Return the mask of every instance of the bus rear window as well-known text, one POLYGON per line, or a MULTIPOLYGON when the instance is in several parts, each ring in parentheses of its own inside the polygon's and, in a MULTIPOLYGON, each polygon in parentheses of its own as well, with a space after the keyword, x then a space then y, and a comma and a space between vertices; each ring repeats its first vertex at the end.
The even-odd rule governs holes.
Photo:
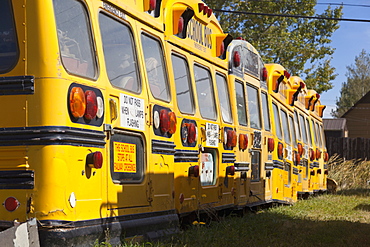
POLYGON ((58 35, 59 47, 63 64, 68 72, 74 74, 90 78, 94 78, 96 74, 96 64, 90 27, 89 18, 86 9, 80 1, 74 0, 53 0, 58 35))
POLYGON ((16 33, 13 15, 12 9, 11 5, 10 0, 2 0, 0 3, 0 73, 4 73, 10 71, 15 65, 18 60, 19 55, 18 51, 16 33))

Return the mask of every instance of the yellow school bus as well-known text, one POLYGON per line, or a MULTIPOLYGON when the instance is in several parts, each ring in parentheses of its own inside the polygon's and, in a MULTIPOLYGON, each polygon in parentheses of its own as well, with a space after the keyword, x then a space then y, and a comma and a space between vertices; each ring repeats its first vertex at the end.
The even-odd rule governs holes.
POLYGON ((162 1, 165 27, 166 51, 171 57, 169 78, 175 90, 173 93, 175 102, 174 111, 177 117, 177 132, 174 136, 176 144, 174 166, 175 192, 174 197, 177 212, 183 220, 202 220, 201 216, 232 208, 234 204, 233 187, 235 154, 237 138, 233 119, 229 85, 227 81, 227 62, 225 54, 225 49, 232 39, 230 35, 223 33, 220 25, 210 9, 204 2, 194 1, 162 1))
POLYGON ((39 225, 41 244, 46 246, 79 245, 81 241, 92 243, 108 230, 113 243, 118 242, 122 236, 156 237, 162 229, 175 229, 178 219, 174 203, 174 170, 176 119, 173 109, 174 102, 167 72, 167 54, 164 48, 164 36, 163 23, 152 14, 158 8, 147 1, 49 0, 36 0, 29 2, 6 0, 0 2, 0 101, 3 106, 0 111, 5 117, 1 119, 0 172, 0 201, 4 206, 0 207, 0 227, 5 228, 35 217, 39 225))
POLYGON ((304 82, 300 77, 296 76, 292 76, 290 79, 293 88, 290 95, 290 104, 294 107, 294 112, 295 128, 297 129, 298 151, 300 155, 301 162, 300 163, 301 177, 302 189, 298 189, 298 196, 301 198, 306 198, 310 195, 314 193, 315 174, 313 161, 315 160, 312 141, 312 133, 310 121, 310 114, 307 108, 307 100, 308 90, 304 82))
POLYGON ((267 143, 267 139, 271 137, 272 133, 270 119, 268 109, 268 95, 266 81, 266 71, 261 58, 258 52, 251 44, 241 39, 237 39, 232 41, 228 48, 229 74, 229 82, 232 87, 232 98, 234 98, 236 127, 238 132, 239 146, 235 163, 235 167, 237 174, 235 181, 236 194, 235 198, 237 207, 253 207, 272 202, 271 181, 272 159, 268 152, 267 143))
POLYGON ((311 120, 311 124, 313 139, 314 146, 313 151, 314 149, 315 163, 314 161, 315 167, 315 179, 316 183, 314 186, 314 192, 321 193, 326 191, 327 167, 325 163, 328 161, 328 156, 325 143, 325 138, 323 128, 322 117, 325 106, 321 105, 320 96, 313 90, 309 90, 309 94, 311 96, 308 100, 307 107, 309 109, 311 120))
POLYGON ((298 171, 296 160, 297 152, 294 145, 294 127, 292 126, 293 120, 293 112, 287 101, 287 93, 291 87, 289 81, 290 75, 283 66, 276 64, 265 64, 268 75, 268 80, 267 80, 269 92, 271 96, 271 102, 270 115, 273 116, 273 128, 274 138, 272 139, 276 147, 276 148, 272 153, 274 170, 272 171, 273 191, 273 198, 278 201, 285 203, 291 203, 297 200, 297 193, 298 171))

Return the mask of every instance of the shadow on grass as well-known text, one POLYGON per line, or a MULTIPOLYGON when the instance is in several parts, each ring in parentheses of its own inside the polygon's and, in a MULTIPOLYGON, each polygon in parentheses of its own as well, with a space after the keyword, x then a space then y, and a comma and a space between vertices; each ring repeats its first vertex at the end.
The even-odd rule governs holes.
POLYGON ((355 222, 350 222, 345 219, 332 221, 316 221, 301 219, 296 219, 277 213, 268 211, 263 213, 251 214, 241 218, 234 218, 211 224, 211 226, 201 227, 197 226, 172 238, 171 242, 163 243, 159 246, 200 246, 204 247, 247 246, 341 246, 345 247, 352 246, 370 246, 370 224, 355 222))
POLYGON ((350 196, 360 196, 365 197, 370 196, 370 189, 364 188, 360 188, 358 189, 342 189, 337 191, 338 196, 339 195, 350 196))

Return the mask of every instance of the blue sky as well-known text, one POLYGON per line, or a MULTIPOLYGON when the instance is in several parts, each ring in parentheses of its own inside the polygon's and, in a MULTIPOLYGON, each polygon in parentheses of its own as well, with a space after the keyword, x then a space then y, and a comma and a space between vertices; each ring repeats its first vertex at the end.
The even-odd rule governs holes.
MULTIPOLYGON (((321 94, 321 103, 327 106, 324 112, 324 118, 331 118, 330 114, 331 110, 336 108, 335 102, 340 96, 340 90, 343 82, 346 82, 347 79, 345 75, 347 71, 346 66, 353 64, 356 56, 358 56, 363 48, 370 54, 370 22, 356 22, 340 21, 340 28, 332 35, 332 42, 331 46, 335 49, 331 65, 336 68, 336 74, 339 74, 333 82, 334 87, 326 92, 321 94)), ((317 13, 322 13, 323 11, 330 3, 334 4, 368 5, 369 7, 353 6, 344 5, 342 18, 355 19, 365 19, 370 20, 370 4, 370 0, 317 0, 318 5, 316 6, 317 13)), ((332 7, 336 7, 338 5, 332 5, 332 7)))

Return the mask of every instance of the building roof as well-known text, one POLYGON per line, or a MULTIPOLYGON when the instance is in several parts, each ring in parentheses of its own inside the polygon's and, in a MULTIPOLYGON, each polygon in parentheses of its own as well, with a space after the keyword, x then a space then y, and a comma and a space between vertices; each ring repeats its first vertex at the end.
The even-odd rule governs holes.
POLYGON ((345 118, 334 118, 332 119, 323 119, 324 130, 329 131, 336 131, 340 130, 343 131, 347 131, 347 127, 346 120, 345 118))
POLYGON ((350 108, 340 117, 342 118, 346 116, 346 115, 354 109, 356 109, 356 107, 360 104, 366 104, 370 103, 370 91, 369 91, 350 108))

